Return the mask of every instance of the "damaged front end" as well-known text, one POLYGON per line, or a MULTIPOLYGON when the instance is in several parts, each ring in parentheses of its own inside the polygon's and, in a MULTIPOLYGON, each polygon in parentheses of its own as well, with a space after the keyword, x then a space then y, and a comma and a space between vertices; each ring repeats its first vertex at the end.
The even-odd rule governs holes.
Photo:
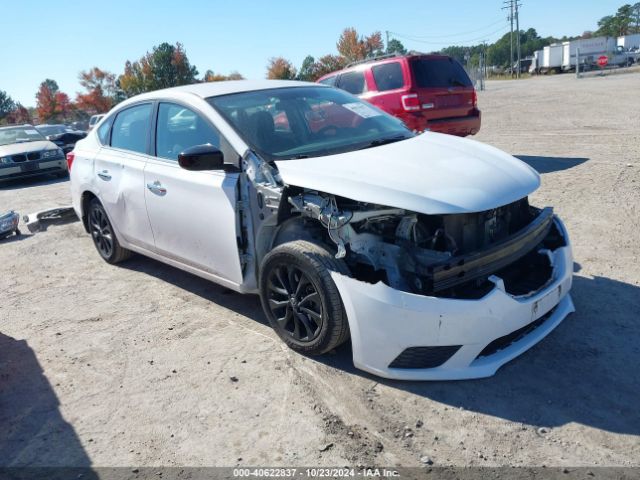
POLYGON ((446 298, 480 298, 495 286, 495 276, 502 279, 508 292, 514 295, 530 294, 540 289, 550 280, 552 267, 547 253, 566 243, 554 221, 552 208, 538 209, 530 206, 525 198, 505 206, 478 213, 439 215, 427 215, 398 209, 360 203, 330 195, 306 192, 288 198, 294 211, 305 217, 316 218, 326 229, 326 235, 337 247, 336 258, 344 258, 353 273, 354 278, 371 283, 380 281, 400 291, 446 298))
POLYGON ((317 231, 336 244, 336 257, 344 259, 351 271, 350 278, 334 271, 332 277, 338 288, 348 316, 352 340, 354 364, 359 368, 384 377, 402 379, 464 379, 490 376, 503 364, 522 353, 547 335, 574 309, 569 292, 571 285, 573 260, 566 230, 551 208, 538 209, 529 205, 527 198, 491 210, 475 213, 428 215, 354 201, 330 195, 306 191, 288 197, 294 214, 317 220, 323 228, 317 231))

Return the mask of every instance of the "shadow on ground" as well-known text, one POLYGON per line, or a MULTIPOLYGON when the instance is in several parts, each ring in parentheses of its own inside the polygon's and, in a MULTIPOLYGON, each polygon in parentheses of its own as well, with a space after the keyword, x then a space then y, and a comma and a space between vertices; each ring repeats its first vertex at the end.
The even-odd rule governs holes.
MULTIPOLYGON (((24 340, 17 340, 0 332, 0 467, 72 466, 79 467, 89 467, 91 462, 73 427, 63 419, 59 409, 60 403, 52 387, 44 374, 34 352, 24 340)), ((89 474, 82 478, 97 478, 89 474)))
POLYGON ((16 190, 34 187, 38 187, 46 185, 50 185, 63 182, 68 182, 69 180, 68 174, 62 177, 48 174, 44 174, 40 176, 29 177, 20 179, 21 178, 0 182, 0 190, 16 190))
MULTIPOLYGON (((350 344, 344 344, 334 354, 311 358, 331 367, 380 382, 394 388, 450 405, 516 422, 549 427, 575 422, 611 432, 640 435, 640 412, 636 407, 640 392, 640 325, 637 318, 640 307, 640 287, 603 277, 590 278, 575 276, 572 292, 577 312, 569 316, 559 327, 540 343, 524 354, 501 368, 493 377, 479 380, 450 382, 409 382, 384 380, 355 369, 352 362, 350 344)), ((138 256, 122 266, 155 276, 263 324, 268 324, 257 297, 237 294, 198 277, 155 261, 138 256)))
POLYGON ((167 265, 155 260, 136 254, 132 259, 119 265, 124 268, 144 273, 165 281, 179 288, 197 295, 207 300, 229 309, 258 322, 265 325, 270 324, 262 311, 259 297, 255 295, 243 295, 184 271, 167 265))
POLYGON ((570 169, 588 161, 588 158, 580 157, 549 157, 539 156, 515 155, 515 157, 523 161, 533 168, 541 174, 549 173, 559 171, 570 169))
POLYGON ((370 378, 386 385, 437 401, 454 407, 537 426, 552 427, 574 422, 615 433, 640 435, 640 412, 636 407, 640 392, 640 327, 637 316, 640 311, 640 287, 602 277, 586 278, 575 275, 572 291, 576 312, 569 316, 544 340, 527 352, 504 366, 492 377, 478 380, 447 382, 412 382, 385 380, 360 372, 353 367, 349 345, 340 348, 335 356, 323 357, 319 360, 333 367, 370 378))

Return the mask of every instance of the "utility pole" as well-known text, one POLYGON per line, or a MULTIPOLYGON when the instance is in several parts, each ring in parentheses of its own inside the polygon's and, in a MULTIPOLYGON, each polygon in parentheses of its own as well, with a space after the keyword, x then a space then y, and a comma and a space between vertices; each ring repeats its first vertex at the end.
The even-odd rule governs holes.
POLYGON ((385 31, 386 37, 386 46, 387 54, 389 51, 389 31, 387 30, 385 31))
POLYGON ((510 21, 510 60, 509 69, 511 77, 513 77, 513 60, 514 62, 513 53, 513 31, 514 9, 514 0, 504 0, 502 4, 506 5, 501 8, 504 10, 508 8, 510 12, 508 16, 508 20, 510 21))
POLYGON ((519 5, 518 0, 514 0, 513 3, 514 3, 515 17, 516 21, 517 43, 517 78, 520 78, 521 70, 521 58, 520 37, 519 20, 518 9, 519 5))
POLYGON ((509 11, 508 19, 510 22, 510 73, 513 78, 514 52, 514 20, 515 18, 517 36, 516 40, 517 58, 517 77, 520 78, 521 51, 520 46, 520 37, 519 20, 518 7, 523 5, 516 0, 503 0, 503 10, 508 9, 509 11))

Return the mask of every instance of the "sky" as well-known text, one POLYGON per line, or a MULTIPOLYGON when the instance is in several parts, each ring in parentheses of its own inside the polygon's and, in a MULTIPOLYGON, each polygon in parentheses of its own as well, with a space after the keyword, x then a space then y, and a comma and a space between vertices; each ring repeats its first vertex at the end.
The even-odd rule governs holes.
MULTIPOLYGON (((96 66, 121 75, 126 60, 136 60, 161 42, 182 43, 192 64, 203 74, 207 69, 226 74, 236 70, 247 78, 264 78, 269 57, 284 56, 298 67, 309 53, 317 58, 328 53, 336 53, 336 41, 344 28, 353 27, 362 34, 389 31, 409 49, 432 52, 451 44, 468 45, 494 41, 509 30, 505 11, 501 10, 503 0, 403 0, 326 0, 309 2, 284 0, 259 1, 241 0, 154 0, 53 1, 13 0, 3 3, 0 24, 3 40, 0 49, 0 88, 25 106, 35 106, 35 94, 40 83, 47 78, 55 79, 62 90, 72 98, 79 92, 78 72, 96 66)), ((535 28, 541 36, 577 35, 586 30, 595 30, 597 21, 603 16, 614 13, 625 1, 621 0, 521 0, 520 29, 535 28)))

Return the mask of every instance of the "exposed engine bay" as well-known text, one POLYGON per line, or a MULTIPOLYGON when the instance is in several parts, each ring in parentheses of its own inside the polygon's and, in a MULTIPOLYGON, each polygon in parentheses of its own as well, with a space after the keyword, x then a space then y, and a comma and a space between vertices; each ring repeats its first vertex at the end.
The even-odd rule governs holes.
POLYGON ((475 213, 428 215, 395 208, 356 201, 333 195, 296 187, 283 187, 277 178, 265 178, 255 163, 255 170, 248 169, 254 180, 246 201, 253 204, 251 210, 260 212, 258 218, 246 219, 255 234, 258 257, 277 244, 301 237, 321 242, 336 249, 335 257, 345 260, 354 278, 371 283, 381 281, 393 288, 405 292, 449 298, 480 298, 493 289, 497 280, 503 280, 507 292, 515 296, 532 294, 545 286, 551 279, 553 270, 549 257, 550 252, 566 243, 555 223, 552 208, 541 209, 530 206, 527 197, 497 208, 475 213))
POLYGON ((472 214, 426 215, 374 205, 364 204, 333 196, 307 192, 289 198, 293 211, 307 217, 316 218, 327 230, 327 235, 337 247, 336 257, 345 259, 356 276, 364 280, 384 282, 395 289, 415 293, 451 297, 474 297, 487 293, 494 285, 488 278, 497 273, 508 279, 507 289, 514 294, 526 294, 541 288, 551 276, 551 268, 544 250, 555 249, 563 243, 560 234, 554 226, 552 208, 538 209, 529 206, 527 198, 496 209, 472 214), (517 283, 509 268, 515 261, 518 274, 526 280, 517 283))

